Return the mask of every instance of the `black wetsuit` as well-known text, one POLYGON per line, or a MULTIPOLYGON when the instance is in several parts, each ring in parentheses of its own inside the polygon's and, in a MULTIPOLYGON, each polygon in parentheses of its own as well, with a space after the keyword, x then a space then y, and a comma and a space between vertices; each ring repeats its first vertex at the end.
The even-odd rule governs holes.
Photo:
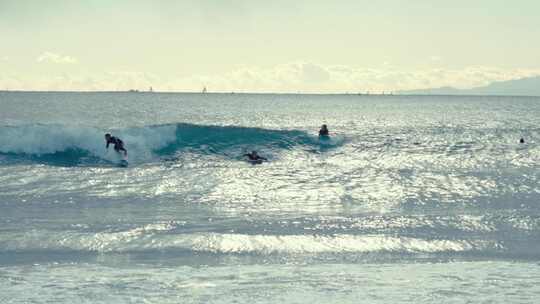
POLYGON ((124 151, 127 155, 127 151, 124 147, 124 144, 122 140, 116 137, 112 136, 111 136, 109 140, 107 141, 106 148, 108 148, 110 143, 114 144, 114 150, 117 152, 124 151))
POLYGON ((246 154, 243 155, 248 157, 250 161, 258 161, 267 160, 267 159, 258 155, 254 155, 250 153, 246 154))
POLYGON ((329 136, 329 132, 328 129, 321 129, 319 132, 319 136, 323 136, 327 137, 329 136))

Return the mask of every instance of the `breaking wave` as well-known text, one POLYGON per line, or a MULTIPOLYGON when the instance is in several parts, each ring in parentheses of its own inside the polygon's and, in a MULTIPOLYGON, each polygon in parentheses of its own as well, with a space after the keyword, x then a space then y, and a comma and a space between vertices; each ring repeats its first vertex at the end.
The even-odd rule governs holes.
POLYGON ((118 156, 110 149, 106 151, 103 135, 108 132, 121 138, 124 142, 132 162, 143 163, 169 157, 182 152, 209 154, 215 154, 227 156, 229 152, 239 152, 249 149, 259 149, 274 150, 290 149, 296 146, 319 146, 318 138, 300 130, 274 130, 258 128, 227 126, 215 126, 178 123, 169 124, 108 130, 92 127, 56 125, 36 125, 8 126, 0 127, 0 160, 22 161, 26 160, 54 165, 73 165, 106 163, 117 160, 118 156))
POLYGON ((72 232, 58 233, 34 231, 30 233, 16 234, 0 240, 2 252, 49 251, 66 251, 108 253, 133 252, 179 252, 183 251, 194 252, 202 252, 222 254, 286 254, 319 253, 358 253, 389 252, 407 254, 450 252, 468 252, 490 250, 497 251, 503 249, 497 241, 477 240, 470 240, 428 239, 379 235, 259 235, 210 233, 178 234, 169 232, 174 228, 168 225, 147 225, 147 226, 119 232, 82 233, 72 232))

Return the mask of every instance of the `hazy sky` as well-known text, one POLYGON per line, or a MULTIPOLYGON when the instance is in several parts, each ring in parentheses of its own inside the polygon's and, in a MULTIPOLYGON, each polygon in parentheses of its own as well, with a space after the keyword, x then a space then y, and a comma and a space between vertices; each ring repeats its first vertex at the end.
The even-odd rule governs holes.
POLYGON ((540 75, 540 1, 536 0, 428 0, 337 0, 273 1, 243 0, 80 0, 0 0, 0 89, 108 90, 141 89, 199 91, 206 85, 209 91, 348 92, 393 90, 442 86, 473 87, 493 81, 540 75))

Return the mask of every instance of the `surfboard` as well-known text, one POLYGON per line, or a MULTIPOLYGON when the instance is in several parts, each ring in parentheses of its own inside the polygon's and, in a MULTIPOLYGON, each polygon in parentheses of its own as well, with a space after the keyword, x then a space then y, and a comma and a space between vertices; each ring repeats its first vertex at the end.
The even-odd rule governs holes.
POLYGON ((122 159, 119 162, 119 166, 122 167, 127 167, 128 165, 128 159, 127 155, 123 155, 122 159))
POLYGON ((319 140, 322 141, 327 141, 331 140, 330 136, 328 135, 319 135, 319 140))
POLYGON ((323 135, 325 136, 319 136, 319 144, 324 146, 328 145, 332 145, 333 143, 333 141, 331 137, 327 135, 323 135))
POLYGON ((254 160, 249 160, 248 158, 247 162, 254 165, 257 164, 262 164, 263 162, 263 160, 262 159, 254 160))

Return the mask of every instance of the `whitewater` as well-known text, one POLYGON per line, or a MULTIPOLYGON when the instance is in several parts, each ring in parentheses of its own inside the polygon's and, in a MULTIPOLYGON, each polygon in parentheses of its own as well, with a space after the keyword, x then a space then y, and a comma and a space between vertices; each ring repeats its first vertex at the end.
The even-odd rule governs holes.
POLYGON ((535 303, 540 295, 540 97, 258 94, 0 92, 0 303, 422 303, 535 303), (131 162, 128 168, 118 168, 118 154, 105 148, 104 133, 111 133, 124 141, 131 162), (270 161, 256 166, 246 162, 242 155, 254 149, 270 161), (320 142, 317 133, 320 126, 327 123, 333 139, 320 142))

